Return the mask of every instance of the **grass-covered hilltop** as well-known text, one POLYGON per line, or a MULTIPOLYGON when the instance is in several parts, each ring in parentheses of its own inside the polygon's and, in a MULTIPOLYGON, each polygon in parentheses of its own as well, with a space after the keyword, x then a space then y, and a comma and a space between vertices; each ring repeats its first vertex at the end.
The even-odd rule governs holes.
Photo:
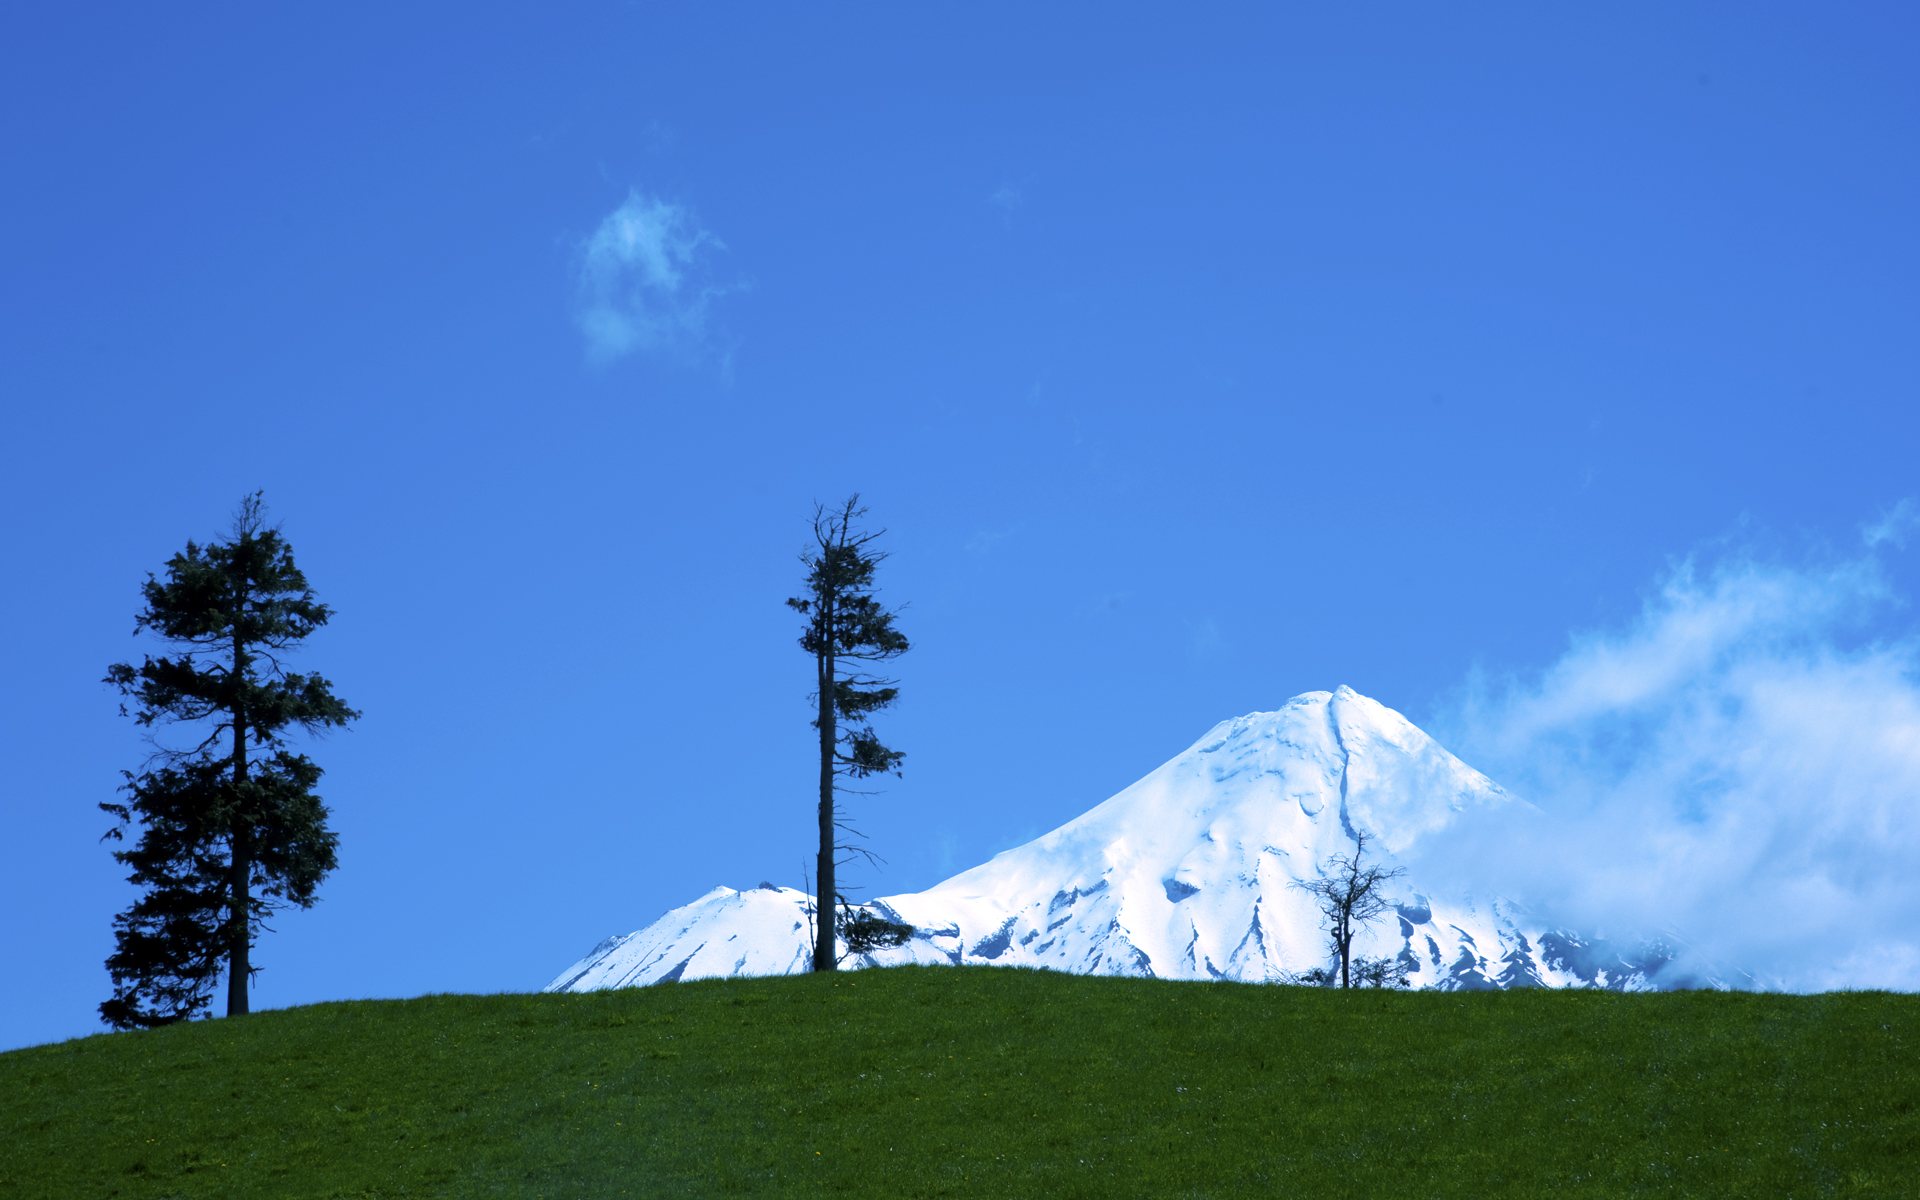
POLYGON ((1006 969, 905 967, 878 971, 710 981, 577 995, 451 996, 330 1004, 83 1039, 0 1054, 0 1197, 775 1196, 1739 1196, 1910 1195, 1920 1193, 1920 1073, 1914 1066, 1920 999, 1904 994, 1605 993, 1585 991, 1389 992, 1103 978, 1006 969))

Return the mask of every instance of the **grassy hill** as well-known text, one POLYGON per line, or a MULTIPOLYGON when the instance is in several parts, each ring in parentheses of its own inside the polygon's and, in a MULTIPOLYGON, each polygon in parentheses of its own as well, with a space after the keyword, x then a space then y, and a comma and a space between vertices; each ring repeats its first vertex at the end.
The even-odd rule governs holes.
POLYGON ((439 996, 410 1001, 335 1003, 133 1034, 103 1035, 0 1055, 0 1197, 255 1197, 1052 1196, 1071 1197, 1920 1195, 1920 997, 1889 994, 1386 993, 1098 978, 984 968, 905 968, 822 977, 711 981, 578 996, 439 996))

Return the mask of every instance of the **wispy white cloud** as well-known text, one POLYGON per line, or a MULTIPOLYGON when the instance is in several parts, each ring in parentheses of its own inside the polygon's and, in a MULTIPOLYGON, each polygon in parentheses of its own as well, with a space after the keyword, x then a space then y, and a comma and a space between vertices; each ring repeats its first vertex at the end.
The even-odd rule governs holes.
POLYGON ((713 279, 708 265, 712 255, 726 246, 682 206, 632 190, 625 201, 604 218, 582 247, 579 266, 578 318, 591 357, 603 362, 634 353, 668 352, 696 356, 710 347, 709 315, 713 302, 742 285, 722 285, 713 279))
POLYGON ((1009 181, 1003 183, 987 196, 987 203, 999 212, 1001 223, 1005 228, 1011 228, 1015 214, 1025 206, 1026 200, 1024 182, 1009 181))
POLYGON ((1461 756, 1544 809, 1547 819, 1463 832, 1429 864, 1498 861, 1499 886, 1532 902, 1547 916, 1589 929, 1673 930, 1709 959, 1753 972, 1764 985, 1803 989, 1920 986, 1920 705, 1920 645, 1864 638, 1867 620, 1895 601, 1873 559, 1792 567, 1733 557, 1706 567, 1690 562, 1673 569, 1631 627, 1578 636, 1560 661, 1532 678, 1471 682, 1433 725, 1461 756))
POLYGON ((1863 541, 1870 549, 1888 542, 1904 549, 1907 534, 1920 527, 1920 507, 1911 496, 1900 500, 1879 519, 1864 526, 1862 532, 1863 541))

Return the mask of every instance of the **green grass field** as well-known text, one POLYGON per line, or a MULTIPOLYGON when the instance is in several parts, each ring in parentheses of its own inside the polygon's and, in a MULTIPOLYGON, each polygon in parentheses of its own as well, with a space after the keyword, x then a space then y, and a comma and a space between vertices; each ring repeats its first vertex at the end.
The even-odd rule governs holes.
POLYGON ((1920 1195, 1919 997, 1891 994, 1389 993, 1097 978, 986 968, 905 968, 821 977, 710 981, 577 996, 439 996, 410 1001, 336 1003, 131 1034, 103 1035, 0 1055, 0 1197, 584 1197, 853 1195, 866 1197, 1715 1196, 1920 1195))

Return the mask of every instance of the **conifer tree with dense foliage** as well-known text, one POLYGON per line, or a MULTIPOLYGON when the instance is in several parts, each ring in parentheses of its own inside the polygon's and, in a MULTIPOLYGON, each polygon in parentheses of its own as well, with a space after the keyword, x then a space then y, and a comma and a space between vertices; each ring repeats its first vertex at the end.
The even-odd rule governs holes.
POLYGON ((908 639, 893 625, 898 612, 882 606, 875 593, 875 573, 886 556, 872 545, 885 531, 866 533, 853 528, 866 513, 856 494, 835 510, 816 504, 812 525, 813 544, 800 555, 806 569, 805 594, 785 602, 807 618, 798 644, 816 660, 815 705, 819 752, 816 908, 826 919, 815 921, 814 971, 837 969, 836 934, 840 926, 865 949, 903 944, 912 928, 866 916, 847 908, 837 890, 836 871, 842 851, 867 852, 841 843, 838 834, 851 831, 838 804, 842 778, 860 779, 883 773, 899 774, 903 753, 884 746, 871 728, 872 715, 894 703, 899 692, 893 681, 868 674, 865 665, 894 659, 909 649, 908 639))
POLYGON ((142 825, 137 843, 113 854, 144 894, 114 921, 116 948, 106 962, 115 994, 99 1006, 103 1020, 117 1029, 148 1027, 190 1018, 207 1007, 223 970, 227 981, 227 1016, 247 1014, 254 939, 270 912, 290 906, 312 907, 320 881, 336 866, 337 835, 328 828, 328 810, 314 790, 323 772, 308 757, 287 750, 285 737, 296 728, 313 735, 343 726, 360 715, 335 696, 326 678, 288 671, 286 660, 333 612, 317 601, 279 529, 267 527, 260 493, 243 499, 229 535, 203 547, 192 542, 166 564, 164 580, 148 575, 134 633, 156 634, 173 652, 110 667, 106 679, 136 706, 133 716, 156 748, 142 771, 124 773, 126 802, 99 805, 120 822, 102 838, 122 841, 130 824, 142 825))

